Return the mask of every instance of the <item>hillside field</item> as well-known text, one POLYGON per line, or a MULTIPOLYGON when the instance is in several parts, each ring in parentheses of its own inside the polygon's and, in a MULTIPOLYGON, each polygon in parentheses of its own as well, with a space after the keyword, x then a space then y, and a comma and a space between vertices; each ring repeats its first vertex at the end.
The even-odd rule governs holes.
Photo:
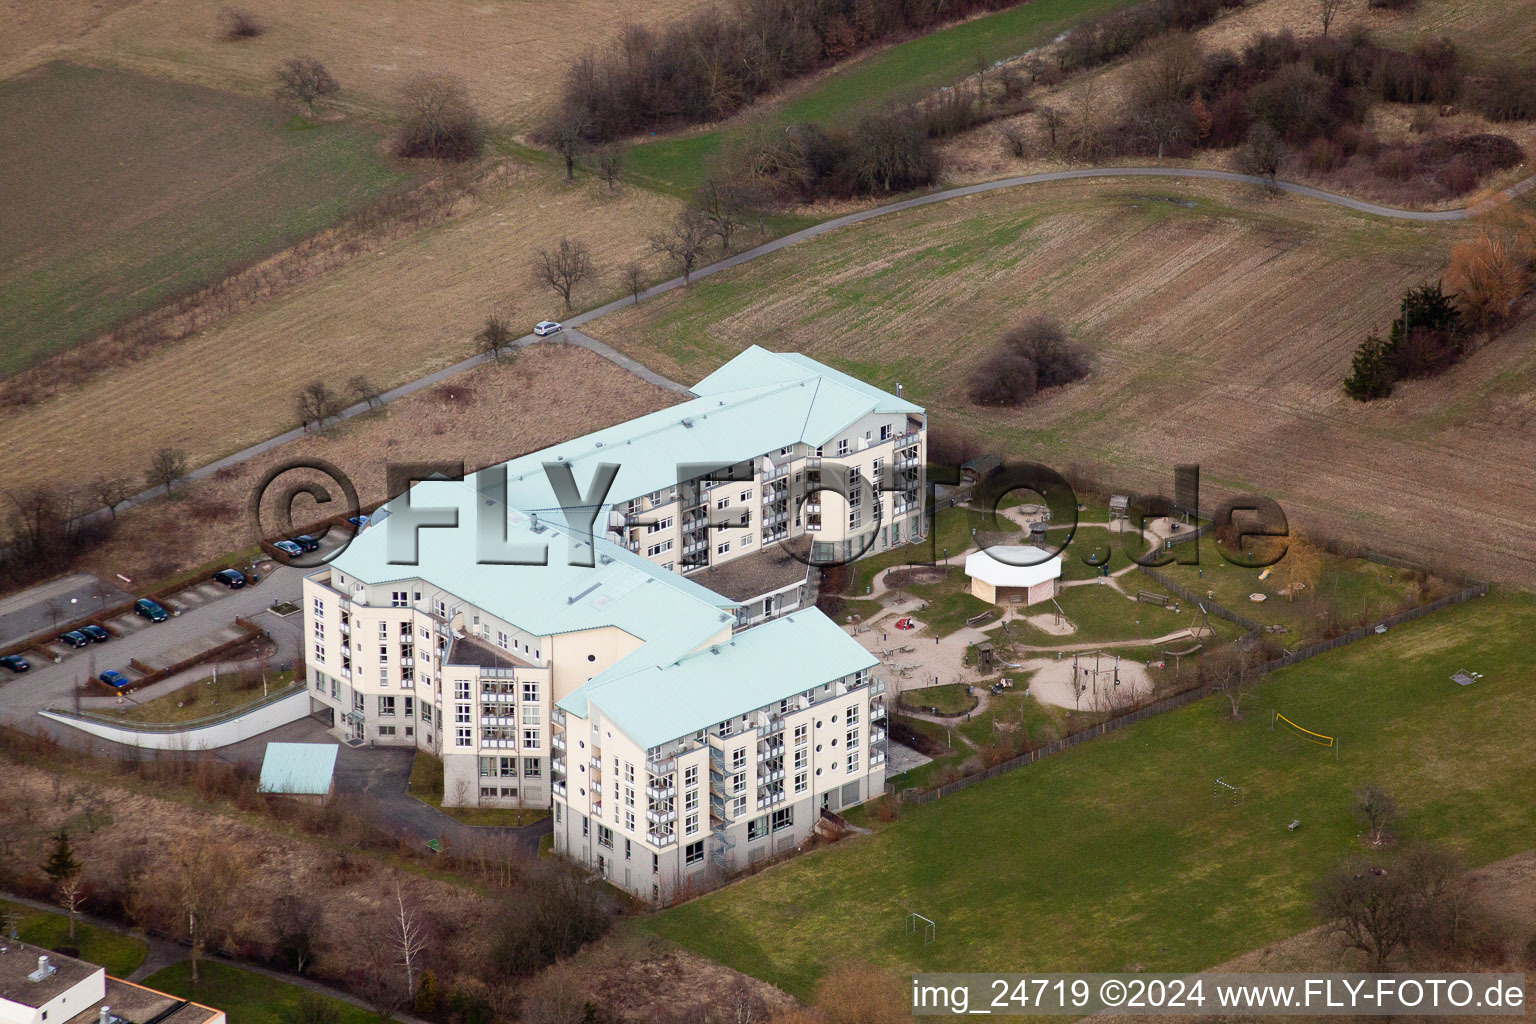
POLYGON ((1118 486, 1168 489, 1177 463, 1199 463, 1207 503, 1235 490, 1264 492, 1278 499, 1292 519, 1320 536, 1352 537, 1503 580, 1536 582, 1526 511, 1536 499, 1536 482, 1503 468, 1524 463, 1536 431, 1536 322, 1530 318, 1441 378, 1405 383, 1390 401, 1363 406, 1346 399, 1340 386, 1356 344, 1372 329, 1384 329, 1404 288, 1438 278, 1458 228, 1378 219, 1252 187, 1147 181, 1025 186, 890 215, 820 237, 596 321, 590 332, 674 379, 696 379, 751 344, 806 353, 927 405, 937 427, 968 432, 1006 456, 1039 460, 1063 470, 1085 461, 1106 465, 1118 486), (1005 331, 1034 313, 1055 316, 1093 352, 1091 377, 1013 410, 979 409, 966 398, 966 378, 1005 331))
POLYGON ((89 18, 71 0, 26 0, 15 43, 0 43, 0 76, 64 54, 73 59, 105 61, 168 78, 263 96, 271 92, 273 70, 284 58, 308 53, 323 61, 343 88, 337 101, 352 109, 391 115, 398 107, 398 90, 415 74, 445 72, 463 77, 481 111, 497 125, 524 128, 558 92, 562 73, 574 57, 614 37, 628 23, 664 24, 701 6, 700 0, 441 0, 426 7, 408 0, 370 0, 364 4, 337 0, 271 0, 235 5, 254 12, 265 29, 259 37, 231 43, 220 38, 220 4, 193 0, 103 0, 89 18))
POLYGON ((1270 676, 1249 700, 1246 718, 1230 721, 1220 698, 1199 701, 922 807, 906 807, 899 822, 782 865, 640 922, 636 926, 806 997, 820 975, 846 959, 898 971, 1182 971, 1206 968, 1309 927, 1313 883, 1338 860, 1361 849, 1351 793, 1364 783, 1377 782, 1393 793, 1403 814, 1400 837, 1454 843, 1474 866, 1526 850, 1535 821, 1527 782, 1536 772, 1536 749, 1526 739, 1536 722, 1527 639, 1536 628, 1536 598, 1497 592, 1270 676), (1269 726, 1271 707, 1312 729, 1340 737, 1339 755, 1269 726), (927 945, 902 931, 910 911, 937 922, 937 940, 927 945), (1242 806, 1212 798, 1212 780, 1219 776, 1246 788, 1242 806), (1484 680, 1464 689, 1448 677, 1465 666, 1485 673, 1484 680))
POLYGON ((124 319, 321 229, 341 216, 409 180, 409 175, 379 156, 379 132, 357 122, 305 122, 265 101, 120 71, 54 63, 0 84, 0 218, 7 224, 0 245, 0 374, 14 372, 124 319))

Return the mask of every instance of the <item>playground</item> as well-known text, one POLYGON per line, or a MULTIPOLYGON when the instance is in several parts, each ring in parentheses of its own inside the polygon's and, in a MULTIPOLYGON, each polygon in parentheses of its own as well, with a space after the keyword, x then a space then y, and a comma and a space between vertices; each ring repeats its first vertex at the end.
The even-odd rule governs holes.
POLYGON ((876 831, 765 872, 634 924, 804 997, 828 968, 829 936, 842 956, 895 971, 972 970, 978 964, 1027 964, 1034 970, 1173 971, 1203 970, 1311 927, 1314 885, 1329 867, 1360 849, 1353 791, 1369 782, 1386 785, 1399 806, 1401 839, 1455 840, 1471 866, 1527 850, 1536 818, 1529 801, 1515 798, 1510 781, 1536 776, 1536 704, 1530 700, 1529 636, 1536 635, 1536 598, 1497 592, 1395 628, 1381 639, 1345 647, 1267 676, 1250 697, 1251 713, 1232 721, 1219 698, 1194 702, 922 806, 906 806, 895 823, 871 822, 876 831), (1342 741, 1337 751, 1289 728, 1271 728, 1271 707, 1305 730, 1342 741), (935 923, 933 938, 907 932, 906 915, 916 913, 935 923), (1216 778, 1242 791, 1240 802, 1213 785, 1216 778), (1463 670, 1482 674, 1471 686, 1451 680, 1463 670))

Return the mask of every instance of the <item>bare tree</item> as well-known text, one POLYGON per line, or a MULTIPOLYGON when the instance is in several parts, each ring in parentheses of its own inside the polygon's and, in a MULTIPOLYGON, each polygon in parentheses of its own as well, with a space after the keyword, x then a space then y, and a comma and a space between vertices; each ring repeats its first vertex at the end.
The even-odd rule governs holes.
POLYGON ((277 940, 278 951, 292 966, 296 973, 302 976, 316 958, 323 933, 321 908, 314 899, 287 894, 279 898, 273 906, 271 921, 277 940))
POLYGON ((720 240, 722 251, 730 251, 732 238, 737 230, 752 219, 761 205, 762 197, 756 188, 742 182, 711 175, 699 188, 694 195, 693 207, 702 218, 710 233, 720 240))
POLYGON ((323 431, 329 422, 343 410, 340 398, 322 381, 315 381, 305 386, 296 398, 296 409, 302 428, 307 431, 312 423, 316 431, 323 431))
POLYGON ((81 878, 77 875, 65 878, 59 882, 57 888, 59 905, 67 912, 69 923, 69 938, 72 944, 76 938, 76 923, 77 915, 86 900, 85 885, 81 878))
POLYGON ((322 98, 339 92, 339 84, 319 60, 310 56, 302 55, 285 60, 274 72, 278 82, 276 93, 279 99, 302 104, 308 113, 315 114, 316 103, 322 98))
POLYGON ((505 318, 492 314, 487 317, 484 325, 474 338, 478 352, 489 354, 499 362, 504 354, 509 350, 515 339, 509 324, 505 318))
POLYGON ((668 230, 649 236, 652 251, 667 257, 678 269, 686 285, 690 283, 692 273, 704 255, 711 232, 701 216, 695 210, 685 210, 675 220, 668 230))
POLYGON ((1054 150, 1058 143, 1058 131, 1063 123, 1063 116, 1058 109, 1048 106, 1041 106, 1038 111, 1038 117, 1048 133, 1049 143, 1050 148, 1054 150))
POLYGON ((591 124, 585 112, 571 106, 563 106, 547 118, 543 125, 535 134, 548 143, 564 163, 568 182, 574 180, 574 170, 578 159, 587 147, 587 134, 591 124))
POLYGON ((396 150, 403 156, 464 161, 477 156, 484 146, 485 132, 481 120, 470 101, 467 88, 459 77, 445 74, 424 74, 413 78, 401 92, 406 111, 396 150))
POLYGON ((586 1011, 588 996, 579 983, 573 971, 554 967, 528 986, 520 1017, 521 1024, 582 1024, 586 1011))
POLYGON ((1003 140, 1005 151, 1016 158, 1022 158, 1026 156, 1027 150, 1027 137, 1021 126, 1015 124, 1005 125, 1001 132, 1001 136, 1003 140))
POLYGON ((1239 642, 1211 654, 1204 668, 1210 673, 1211 684, 1229 701, 1229 718, 1242 719, 1242 703, 1258 681, 1258 675, 1252 671, 1252 654, 1239 642))
POLYGON ((107 507, 111 516, 115 519, 115 509, 132 496, 132 486, 126 478, 102 476, 96 479, 91 486, 94 497, 102 506, 107 507))
POLYGON ((1407 942, 1411 936, 1416 910, 1412 892, 1403 872, 1353 859, 1337 867, 1319 885, 1316 904, 1318 916, 1339 935, 1348 947, 1362 950, 1374 970, 1382 969, 1394 951, 1407 942))
POLYGON ((1388 840, 1391 826, 1396 816, 1395 800, 1381 787, 1375 784, 1366 784, 1356 791, 1355 816, 1366 825, 1368 843, 1372 846, 1381 846, 1388 840))
POLYGON ((236 41, 256 37, 262 34, 264 27, 259 19, 249 10, 232 7, 224 7, 219 11, 220 29, 220 37, 226 41, 236 41))
POLYGON ((355 960, 352 976, 352 987, 374 1012, 381 1024, 385 1024, 410 1002, 411 994, 404 983, 387 942, 371 942, 355 960))
POLYGON ((1267 177, 1272 185, 1284 152, 1284 145, 1278 134, 1268 121, 1260 120, 1251 127, 1244 143, 1239 149, 1237 159, 1240 169, 1246 174, 1267 177))
POLYGON ((534 259, 534 269, 537 279, 551 288, 562 297, 567 312, 572 310, 572 293, 575 287, 594 275, 594 266, 588 248, 583 241, 562 237, 555 248, 538 250, 534 259))
POLYGON ((595 163, 596 171, 599 177, 608 185, 610 192, 614 191, 623 174, 624 166, 622 149, 615 145, 610 145, 604 147, 597 152, 595 163))
POLYGON ((375 385, 366 375, 358 374, 351 377, 347 383, 348 392, 357 401, 363 403, 371 410, 376 408, 382 395, 382 390, 375 385))
POLYGON ((159 925, 188 943, 192 982, 195 986, 200 979, 199 964, 207 949, 220 943, 236 923, 239 890, 244 874, 243 863, 210 833, 199 833, 190 839, 179 843, 169 857, 169 864, 145 877, 144 889, 135 894, 145 907, 161 908, 166 912, 159 925))
POLYGON ((396 907, 391 913, 390 928, 390 938, 397 956, 397 964, 405 970, 406 991, 413 994, 416 990, 416 972, 426 948, 426 932, 417 909, 405 900, 402 887, 397 879, 396 884, 396 907))
POLYGON ((187 456, 182 450, 167 447, 163 447, 156 450, 152 457, 150 467, 146 475, 148 483, 151 487, 163 487, 167 496, 176 488, 188 472, 187 456))
POLYGON ((637 262, 632 262, 624 269, 624 281, 627 289, 633 297, 636 304, 640 301, 641 296, 646 287, 644 268, 637 262))
POLYGON ((1316 0, 1322 29, 1322 36, 1327 37, 1332 23, 1344 5, 1344 0, 1316 0))

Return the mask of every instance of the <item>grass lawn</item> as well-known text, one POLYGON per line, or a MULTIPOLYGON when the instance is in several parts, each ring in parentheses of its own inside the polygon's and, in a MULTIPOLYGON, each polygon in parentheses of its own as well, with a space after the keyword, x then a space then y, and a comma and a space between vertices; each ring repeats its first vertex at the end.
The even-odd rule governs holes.
POLYGON ((1154 971, 1198 970, 1310 926, 1312 885, 1338 859, 1360 850, 1351 792, 1366 782, 1381 782, 1399 801, 1402 838, 1453 841, 1474 866, 1529 847, 1536 810, 1520 793, 1536 772, 1536 746, 1527 741, 1536 722, 1528 639, 1536 630, 1536 597, 1498 592, 1275 674, 1252 696, 1245 720, 1228 721, 1218 700, 1200 701, 923 807, 907 808, 899 825, 790 862, 682 906, 639 921, 636 925, 804 996, 831 962, 825 952, 898 970, 1121 970, 1134 963, 1154 971), (1341 736, 1341 757, 1266 726, 1271 706, 1312 729, 1341 736), (915 910, 938 922, 938 941, 924 947, 903 934, 902 918, 915 910), (1218 775, 1246 786, 1244 806, 1212 802, 1210 781, 1218 775), (1474 687, 1455 686, 1447 677, 1462 666, 1485 673, 1474 687), (1297 817, 1304 826, 1292 834, 1285 825, 1297 817))
MULTIPOLYGON (((263 688, 259 677, 254 677, 254 683, 242 673, 226 673, 216 679, 212 676, 143 702, 129 705, 121 717, 130 721, 160 723, 189 721, 235 710, 249 703, 263 699, 263 688)), ((293 679, 292 671, 270 672, 267 678, 268 692, 274 692, 290 685, 293 679)))
MULTIPOLYGON (((1074 633, 1058 636, 1016 621, 1009 624, 1008 638, 1028 646, 1053 646, 1088 642, 1151 639, 1189 627, 1199 614, 1188 607, 1177 612, 1154 604, 1131 600, 1108 585, 1088 584, 1061 589, 1055 600, 1067 617, 1077 628, 1074 633)), ((1123 585, 1131 592, 1140 589, 1164 593, 1151 579, 1131 575, 1123 585)), ((1047 603, 1028 609, 1031 614, 1055 614, 1055 606, 1047 603)))
POLYGON ((977 697, 967 692, 966 684, 950 683, 901 691, 900 704, 904 710, 925 710, 930 707, 935 707, 941 715, 959 715, 975 707, 978 702, 977 697))
POLYGON ((548 816, 549 811, 534 809, 517 809, 443 806, 444 769, 441 760, 424 751, 418 750, 414 756, 408 784, 408 794, 440 810, 466 825, 515 827, 530 824, 548 816))
POLYGON ((1422 603, 1411 572, 1369 561, 1324 554, 1315 593, 1301 592, 1291 599, 1279 593, 1286 585, 1283 559, 1265 581, 1258 579, 1263 570, 1239 567, 1222 559, 1210 545, 1205 545, 1199 566, 1171 565, 1158 570, 1199 594, 1211 594, 1216 602, 1259 623, 1284 625, 1288 632, 1278 638, 1289 647, 1320 637, 1329 619, 1352 624, 1378 620, 1400 610, 1406 603, 1422 603), (1255 603, 1249 597, 1256 593, 1265 595, 1265 601, 1255 603))
POLYGON ((865 594, 879 573, 889 568, 907 565, 962 564, 958 554, 975 543, 974 532, 1019 532, 1019 526, 1010 520, 967 507, 941 508, 937 514, 936 526, 927 540, 914 544, 906 544, 881 553, 861 558, 849 567, 852 574, 850 597, 865 594))
MULTIPOLYGON (((978 55, 987 62, 1023 53, 1050 40, 1082 18, 1127 5, 1133 0, 1030 0, 1015 7, 944 28, 858 58, 804 90, 791 90, 791 99, 763 106, 770 115, 787 123, 834 122, 896 102, 915 99, 940 86, 975 73, 978 55)), ((721 149, 724 131, 717 129, 633 145, 625 158, 629 175, 672 190, 689 190, 702 182, 709 160, 721 149)))
MULTIPOLYGON (((184 961, 163 969, 143 981, 146 986, 225 1011, 231 1024, 281 1024, 298 1019, 299 999, 310 990, 214 960, 202 960, 199 965, 200 982, 193 987, 190 977, 190 964, 184 961)), ((336 1015, 336 1024, 377 1024, 378 1017, 370 1011, 329 996, 321 996, 336 1015)))
POLYGON ((17 914, 18 937, 23 941, 49 949, 72 946, 79 951, 80 958, 105 968, 109 975, 124 978, 143 963, 148 953, 148 946, 143 940, 111 930, 99 928, 77 921, 75 939, 70 941, 68 915, 37 910, 0 900, 0 912, 17 914))
POLYGON ((379 133, 355 121, 309 123, 276 111, 271 102, 129 72, 56 63, 0 84, 0 212, 8 228, 0 236, 0 373, 12 373, 177 294, 218 278, 236 266, 266 255, 327 225, 409 179, 378 155, 379 133))

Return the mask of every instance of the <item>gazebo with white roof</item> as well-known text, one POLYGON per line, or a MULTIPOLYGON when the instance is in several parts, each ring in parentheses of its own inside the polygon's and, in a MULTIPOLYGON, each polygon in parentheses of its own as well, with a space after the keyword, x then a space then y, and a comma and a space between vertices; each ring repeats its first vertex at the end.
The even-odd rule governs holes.
POLYGON ((972 579, 971 590, 974 596, 993 604, 1001 604, 1013 599, 1029 605, 1052 598, 1056 594, 1062 570, 1061 556, 1035 546, 996 546, 967 555, 964 572, 972 579))

